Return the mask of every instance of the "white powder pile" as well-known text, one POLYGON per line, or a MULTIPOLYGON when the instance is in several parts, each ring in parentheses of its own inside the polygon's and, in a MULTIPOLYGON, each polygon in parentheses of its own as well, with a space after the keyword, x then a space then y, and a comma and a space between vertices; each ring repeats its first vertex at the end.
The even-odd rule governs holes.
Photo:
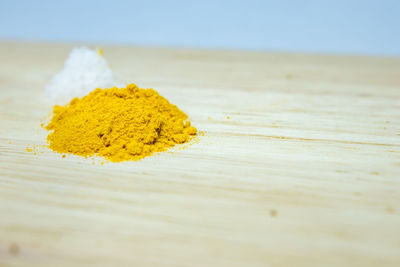
POLYGON ((65 62, 62 70, 53 77, 51 83, 46 88, 46 94, 54 103, 61 104, 65 104, 75 97, 81 97, 87 94, 97 88, 109 88, 117 85, 114 75, 103 56, 101 50, 92 50, 86 47, 82 47, 78 48, 74 48, 65 62))

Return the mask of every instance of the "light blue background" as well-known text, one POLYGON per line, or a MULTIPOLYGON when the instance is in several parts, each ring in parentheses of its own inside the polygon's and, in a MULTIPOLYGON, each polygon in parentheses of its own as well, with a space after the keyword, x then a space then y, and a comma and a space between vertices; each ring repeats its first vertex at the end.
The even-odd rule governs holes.
POLYGON ((355 54, 400 55, 400 0, 388 0, 353 0, 319 1, 315 0, 293 1, 258 1, 254 0, 230 1, 205 0, 193 1, 104 1, 100 0, 86 1, 71 0, 67 1, 8 1, 0 0, 0 39, 7 40, 58 41, 93 43, 100 44, 105 43, 162 46, 239 49, 279 51, 345 53, 355 54))

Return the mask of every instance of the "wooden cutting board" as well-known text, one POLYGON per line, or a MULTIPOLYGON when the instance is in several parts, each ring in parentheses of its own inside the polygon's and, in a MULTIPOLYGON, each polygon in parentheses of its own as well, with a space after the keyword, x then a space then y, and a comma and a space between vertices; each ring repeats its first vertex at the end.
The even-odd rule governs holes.
POLYGON ((53 108, 44 96, 44 88, 52 76, 61 69, 72 45, 50 44, 28 44, 4 42, 0 44, 0 266, 271 266, 400 266, 400 59, 372 57, 193 50, 103 46, 104 54, 114 71, 126 83, 133 82, 144 88, 152 87, 187 113, 195 126, 206 133, 192 144, 134 162, 100 164, 98 159, 87 159, 70 155, 64 158, 45 147, 47 132, 39 126, 53 108))

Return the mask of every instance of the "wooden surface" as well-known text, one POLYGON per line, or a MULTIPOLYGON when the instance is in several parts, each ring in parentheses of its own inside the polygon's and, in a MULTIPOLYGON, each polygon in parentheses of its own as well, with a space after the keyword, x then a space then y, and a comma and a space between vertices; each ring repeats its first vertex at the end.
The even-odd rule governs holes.
POLYGON ((97 160, 68 156, 64 158, 46 148, 37 147, 36 154, 24 151, 28 146, 45 144, 46 132, 39 126, 53 107, 44 99, 44 88, 53 74, 60 70, 72 45, 0 43, 0 266, 289 266, 400 266, 400 59, 363 57, 286 54, 117 47, 103 47, 105 56, 114 70, 124 82, 135 82, 141 87, 153 87, 188 114, 195 126, 207 134, 189 147, 153 156, 137 162, 99 164, 97 160))

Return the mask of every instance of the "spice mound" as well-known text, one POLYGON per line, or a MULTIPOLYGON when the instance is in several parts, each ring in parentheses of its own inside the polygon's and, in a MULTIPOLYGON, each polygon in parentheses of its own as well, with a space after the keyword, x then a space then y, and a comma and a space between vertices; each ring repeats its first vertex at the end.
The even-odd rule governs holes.
POLYGON ((67 106, 54 106, 52 119, 45 129, 52 131, 47 138, 50 149, 60 153, 70 153, 86 157, 96 155, 101 156, 111 161, 116 162, 141 159, 154 153, 164 151, 176 144, 181 144, 189 141, 197 132, 196 128, 191 125, 186 114, 152 89, 140 89, 134 84, 130 84, 125 88, 96 89, 82 98, 73 98, 67 106))

